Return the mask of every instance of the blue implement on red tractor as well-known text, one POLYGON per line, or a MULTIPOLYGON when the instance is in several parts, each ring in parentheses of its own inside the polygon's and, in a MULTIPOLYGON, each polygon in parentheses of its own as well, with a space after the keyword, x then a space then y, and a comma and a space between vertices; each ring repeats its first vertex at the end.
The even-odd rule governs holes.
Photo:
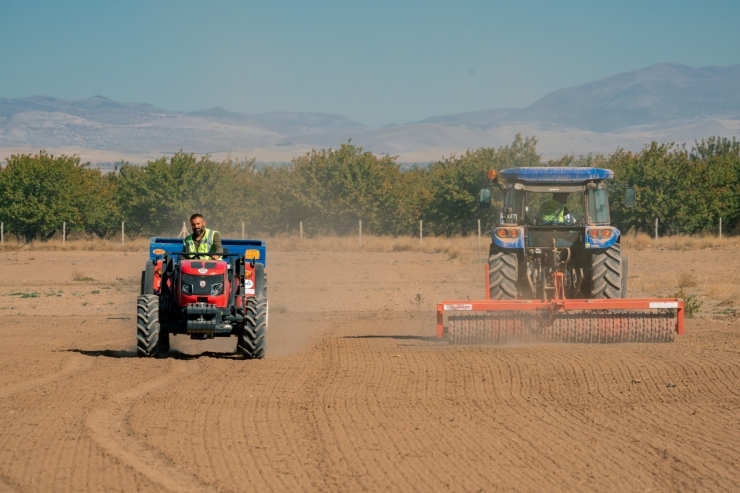
POLYGON ((217 258, 184 252, 182 238, 152 238, 150 245, 150 256, 141 277, 141 293, 137 300, 137 352, 139 356, 149 357, 167 353, 170 347, 169 335, 186 334, 192 339, 237 336, 237 351, 247 358, 263 358, 265 353, 265 339, 268 316, 265 267, 266 251, 264 241, 221 239, 224 250, 217 258))
MULTIPOLYGON (((447 301, 439 303, 437 309, 437 337, 448 336, 451 343, 502 343, 540 341, 606 342, 650 341, 655 342, 672 341, 676 333, 683 334, 683 299, 627 298, 627 257, 621 253, 621 232, 610 224, 608 182, 614 176, 611 170, 595 168, 542 168, 532 167, 489 171, 489 185, 499 187, 504 193, 503 207, 493 232, 486 272, 486 299, 478 301, 447 301)), ((491 188, 481 189, 481 207, 491 207, 491 188)), ((635 192, 627 187, 625 191, 625 206, 634 206, 635 192)))

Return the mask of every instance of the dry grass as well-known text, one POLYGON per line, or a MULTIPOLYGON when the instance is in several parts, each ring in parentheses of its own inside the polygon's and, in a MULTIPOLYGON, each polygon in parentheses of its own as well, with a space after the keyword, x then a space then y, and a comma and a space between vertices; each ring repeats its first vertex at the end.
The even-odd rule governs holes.
POLYGON ((52 239, 48 241, 36 241, 29 243, 10 241, 6 238, 6 241, 0 245, 0 251, 109 251, 132 252, 144 252, 148 250, 149 242, 149 238, 138 238, 131 240, 127 240, 125 244, 121 244, 120 240, 111 240, 95 238, 91 239, 83 238, 69 239, 64 243, 59 239, 52 239))
MULTIPOLYGON (((482 237, 479 249, 477 236, 452 238, 432 237, 426 238, 420 243, 418 238, 364 235, 361 245, 357 236, 319 236, 307 237, 302 240, 298 237, 286 235, 264 236, 255 236, 265 240, 270 251, 289 252, 385 252, 416 251, 430 253, 444 253, 451 259, 458 258, 462 259, 483 258, 487 256, 490 239, 482 237)), ((0 245, 0 251, 102 251, 147 252, 149 245, 149 237, 127 240, 123 246, 119 240, 91 239, 86 238, 68 239, 63 245, 61 240, 37 241, 26 243, 10 241, 0 245)))
POLYGON ((447 238, 439 237, 429 237, 420 242, 418 238, 406 237, 378 236, 363 235, 361 245, 358 237, 318 236, 302 239, 291 236, 276 236, 265 239, 269 251, 290 252, 394 252, 412 251, 428 253, 444 253, 451 259, 457 258, 466 260, 487 257, 490 240, 486 237, 481 238, 480 245, 476 236, 447 238))
POLYGON ((621 243, 626 249, 641 250, 668 250, 677 251, 692 250, 715 249, 736 249, 740 248, 740 237, 724 237, 720 240, 717 236, 701 235, 697 235, 687 236, 681 235, 661 237, 657 240, 644 233, 640 233, 628 232, 622 236, 621 243))
MULTIPOLYGON (((264 239, 271 251, 290 252, 298 251, 313 252, 342 252, 346 251, 359 252, 385 252, 416 251, 430 253, 445 253, 451 258, 476 258, 487 255, 490 238, 485 234, 480 241, 480 247, 476 236, 446 238, 442 237, 427 237, 420 243, 418 237, 400 237, 364 235, 361 245, 357 236, 316 236, 300 238, 292 235, 255 235, 256 238, 264 239)), ((628 250, 660 250, 681 251, 710 249, 731 250, 740 249, 740 237, 724 237, 720 239, 715 236, 696 235, 663 237, 655 240, 646 234, 629 232, 623 235, 621 241, 624 248, 628 250)), ((141 252, 148 251, 149 237, 142 237, 131 240, 122 245, 120 240, 113 240, 93 238, 69 238, 64 245, 60 239, 27 243, 12 240, 0 245, 0 251, 108 251, 141 252)))

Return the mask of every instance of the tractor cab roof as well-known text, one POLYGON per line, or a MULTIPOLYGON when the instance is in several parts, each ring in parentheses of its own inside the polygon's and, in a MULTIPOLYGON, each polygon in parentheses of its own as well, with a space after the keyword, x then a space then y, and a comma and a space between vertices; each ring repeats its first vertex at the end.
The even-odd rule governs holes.
POLYGON ((519 181, 524 183, 539 184, 579 184, 590 181, 599 181, 613 178, 613 171, 606 169, 587 167, 521 167, 519 168, 510 168, 499 171, 499 176, 506 181, 519 181))

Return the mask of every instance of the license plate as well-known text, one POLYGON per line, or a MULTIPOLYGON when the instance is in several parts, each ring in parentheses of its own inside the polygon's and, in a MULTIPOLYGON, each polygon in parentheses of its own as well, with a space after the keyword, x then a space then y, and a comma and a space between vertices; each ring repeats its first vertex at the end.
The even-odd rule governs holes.
POLYGON ((500 224, 517 224, 518 222, 518 216, 517 214, 507 213, 500 213, 500 224))

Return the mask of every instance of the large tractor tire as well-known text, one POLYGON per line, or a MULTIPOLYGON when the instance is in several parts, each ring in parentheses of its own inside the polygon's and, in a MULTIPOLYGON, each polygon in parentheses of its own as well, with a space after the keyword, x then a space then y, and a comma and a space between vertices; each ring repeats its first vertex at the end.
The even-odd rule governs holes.
POLYGON ((242 354, 248 359, 262 359, 265 355, 265 340, 268 318, 268 303, 266 298, 260 297, 249 298, 247 302, 244 327, 238 336, 237 351, 242 354))
POLYGON ((490 298, 493 300, 499 300, 516 299, 518 294, 517 288, 518 274, 518 260, 515 252, 507 252, 492 248, 489 255, 489 280, 490 298))
POLYGON ((618 243, 608 248, 602 252, 593 254, 591 260, 591 266, 590 299, 618 299, 623 297, 622 293, 623 283, 623 271, 621 247, 618 243))
POLYGON ((137 298, 137 354, 141 357, 154 357, 169 350, 169 334, 160 334, 159 311, 159 300, 157 296, 149 294, 147 295, 142 295, 137 298))
POLYGON ((267 275, 264 269, 264 264, 256 263, 254 268, 255 272, 255 298, 267 298, 267 284, 266 286, 267 275))
POLYGON ((627 298, 628 266, 628 258, 625 254, 622 258, 622 271, 621 288, 621 292, 622 298, 627 298))
POLYGON ((145 269, 142 273, 141 280, 141 289, 140 294, 143 295, 149 294, 153 294, 154 276, 155 267, 153 261, 147 261, 145 269))

